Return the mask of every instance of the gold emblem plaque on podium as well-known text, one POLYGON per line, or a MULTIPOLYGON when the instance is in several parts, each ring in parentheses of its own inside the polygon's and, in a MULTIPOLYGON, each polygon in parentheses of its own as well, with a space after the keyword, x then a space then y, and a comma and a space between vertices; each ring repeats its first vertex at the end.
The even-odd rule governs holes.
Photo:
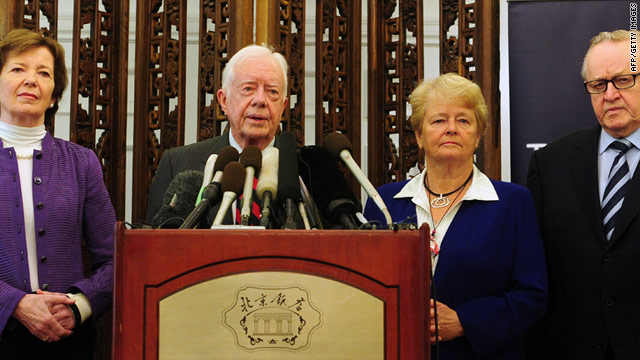
POLYGON ((116 242, 116 278, 113 355, 115 359, 279 359, 316 359, 320 360, 355 359, 428 359, 428 231, 376 231, 230 230, 127 230, 119 223, 116 242))

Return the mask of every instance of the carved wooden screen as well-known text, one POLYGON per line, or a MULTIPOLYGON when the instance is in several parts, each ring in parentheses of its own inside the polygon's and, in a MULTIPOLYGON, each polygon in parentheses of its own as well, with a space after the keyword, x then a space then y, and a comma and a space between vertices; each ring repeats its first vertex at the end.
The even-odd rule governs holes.
POLYGON ((231 21, 232 18, 239 19, 253 19, 253 13, 252 0, 201 0, 200 7, 199 77, 198 94, 198 141, 207 139, 221 134, 224 129, 224 124, 227 120, 217 101, 216 94, 221 84, 222 71, 230 58, 234 53, 247 44, 251 43, 252 31, 248 29, 247 20, 241 21, 231 21))
MULTIPOLYGON (((182 0, 160 1, 145 0, 138 3, 136 89, 136 113, 134 156, 134 177, 133 222, 141 221, 145 216, 148 191, 163 151, 184 144, 184 125, 185 39, 185 21, 177 22, 180 18, 185 19, 186 5, 190 2, 182 0)), ((198 105, 198 141, 220 135, 226 119, 217 101, 216 92, 220 88, 222 71, 229 58, 241 48, 253 42, 253 2, 249 0, 200 0, 199 5, 200 23, 198 105)), ((257 32, 256 37, 275 39, 271 44, 288 59, 290 67, 288 95, 290 105, 283 118, 283 128, 295 132, 301 145, 304 137, 304 1, 283 1, 275 3, 271 0, 276 11, 269 13, 278 17, 270 29, 277 29, 277 35, 263 36, 257 32)))
POLYGON ((134 194, 132 209, 134 222, 144 219, 148 191, 163 150, 183 145, 184 139, 185 94, 186 50, 186 1, 174 0, 139 0, 137 4, 137 25, 135 91, 135 126, 133 182, 134 194))
MULTIPOLYGON (((102 164, 107 188, 110 194, 118 219, 124 220, 125 204, 126 115, 128 21, 128 0, 113 1, 109 0, 75 0, 73 4, 74 8, 72 58, 70 78, 71 92, 70 127, 70 140, 94 150, 102 164)), ((15 28, 27 28, 57 39, 59 2, 55 0, 10 0, 1 5, 3 20, 0 27, 3 33, 15 28)), ((50 133, 54 133, 54 119, 45 120, 45 126, 50 133)))
MULTIPOLYGON (((15 28, 27 28, 57 39, 58 27, 58 9, 60 5, 73 5, 73 20, 72 61, 66 65, 71 67, 70 80, 70 104, 70 140, 94 150, 103 167, 105 183, 109 192, 119 220, 124 220, 125 200, 126 121, 128 28, 129 0, 76 0, 72 2, 59 2, 55 0, 9 0, 0 5, 0 15, 3 19, 0 30, 3 34, 15 28)), ((97 336, 94 354, 96 359, 111 359, 111 313, 106 313, 96 324, 97 336)), ((54 121, 50 119, 45 122, 45 126, 53 134, 54 121)))
POLYGON ((409 109, 408 100, 411 92, 423 77, 424 59, 423 61, 422 1, 378 1, 370 0, 369 5, 370 12, 369 39, 369 127, 369 177, 375 186, 391 182, 404 180, 408 171, 418 163, 418 147, 409 122, 409 109), (397 148, 393 141, 397 141, 397 148))
MULTIPOLYGON (((39 32, 44 35, 57 40, 57 12, 58 2, 55 0, 36 0, 16 1, 8 0, 9 3, 13 2, 13 4, 9 4, 10 10, 14 12, 7 30, 17 28, 23 28, 39 32)), ((53 135, 54 133, 55 117, 45 118, 45 128, 53 135)))
POLYGON ((222 123, 227 120, 216 100, 216 93, 221 83, 222 70, 228 59, 229 8, 227 2, 209 0, 200 2, 200 51, 198 112, 199 118, 198 125, 198 141, 208 139, 221 133, 222 123))
POLYGON ((485 134, 476 153, 476 162, 479 168, 491 178, 500 179, 500 155, 499 92, 498 88, 499 58, 498 50, 499 36, 499 5, 492 1, 442 0, 439 5, 441 10, 440 19, 440 61, 442 73, 455 72, 477 83, 482 89, 489 111, 489 117, 485 134), (448 36, 449 29, 455 24, 457 19, 458 31, 457 36, 448 36))
POLYGON ((70 140, 86 147, 94 149, 102 165, 106 184, 119 220, 124 220, 125 206, 127 90, 128 22, 128 1, 92 0, 76 0, 74 6, 73 45, 71 81, 70 140))
MULTIPOLYGON (((335 1, 327 0, 317 1, 316 19, 316 109, 315 140, 316 144, 323 144, 325 135, 337 131, 343 133, 350 141, 352 145, 352 157, 360 163, 361 133, 361 34, 362 4, 360 0, 353 1, 339 0, 335 1)), ((348 171, 344 171, 347 179, 358 198, 360 197, 360 187, 348 171)))
POLYGON ((362 6, 360 1, 336 0, 338 1, 318 1, 316 15, 317 19, 316 30, 316 143, 321 145, 326 134, 340 130, 353 144, 353 156, 358 162, 360 157, 361 133, 360 129, 361 53, 361 16, 362 6))
POLYGON ((305 4, 304 0, 278 0, 277 14, 278 18, 277 24, 277 46, 276 50, 284 55, 289 64, 288 93, 289 102, 283 118, 282 129, 295 132, 299 145, 303 145, 305 132, 304 126, 305 114, 304 100, 305 54, 305 29, 304 25, 305 21, 305 4))

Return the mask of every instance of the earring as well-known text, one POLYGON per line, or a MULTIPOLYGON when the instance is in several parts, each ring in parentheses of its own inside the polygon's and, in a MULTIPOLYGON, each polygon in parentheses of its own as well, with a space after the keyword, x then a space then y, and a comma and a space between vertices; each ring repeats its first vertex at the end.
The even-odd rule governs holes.
POLYGON ((50 109, 54 107, 55 103, 51 103, 48 108, 50 108, 50 109))

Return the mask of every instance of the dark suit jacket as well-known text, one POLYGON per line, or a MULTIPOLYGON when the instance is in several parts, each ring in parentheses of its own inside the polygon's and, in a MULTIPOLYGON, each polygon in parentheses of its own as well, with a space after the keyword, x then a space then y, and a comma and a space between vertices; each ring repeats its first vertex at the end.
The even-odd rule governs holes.
POLYGON ((597 167, 598 147, 600 126, 576 132, 558 140, 532 154, 528 176, 527 184, 533 195, 547 258, 549 282, 549 299, 548 312, 544 323, 540 327, 543 334, 536 346, 547 352, 534 358, 587 360, 604 358, 603 350, 609 341, 616 360, 640 359, 640 173, 637 169, 632 178, 611 239, 608 243, 603 229, 599 197, 597 167))
POLYGON ((210 155, 219 153, 220 150, 229 145, 229 135, 228 130, 220 136, 198 142, 190 145, 173 148, 165 151, 161 159, 149 193, 146 219, 147 223, 151 223, 151 221, 162 205, 163 197, 166 189, 175 176, 181 172, 188 170, 194 170, 203 171, 207 160, 210 155))

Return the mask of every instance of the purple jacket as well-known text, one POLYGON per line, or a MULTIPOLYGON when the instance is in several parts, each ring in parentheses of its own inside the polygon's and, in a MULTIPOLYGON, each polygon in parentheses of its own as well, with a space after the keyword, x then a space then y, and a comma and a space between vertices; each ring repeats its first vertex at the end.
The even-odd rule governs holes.
MULTIPOLYGON (((33 205, 35 218, 38 273, 41 289, 61 293, 81 291, 89 298, 95 319, 104 312, 112 303, 113 271, 113 252, 115 213, 103 181, 102 168, 96 156, 90 149, 53 137, 47 133, 42 141, 42 151, 34 151, 33 164, 33 205), (82 247, 83 238, 90 254, 93 276, 86 277, 83 270, 82 247)), ((0 333, 4 329, 16 306, 24 295, 31 292, 29 277, 21 191, 17 162, 13 148, 4 148, 0 139, 0 333)))

